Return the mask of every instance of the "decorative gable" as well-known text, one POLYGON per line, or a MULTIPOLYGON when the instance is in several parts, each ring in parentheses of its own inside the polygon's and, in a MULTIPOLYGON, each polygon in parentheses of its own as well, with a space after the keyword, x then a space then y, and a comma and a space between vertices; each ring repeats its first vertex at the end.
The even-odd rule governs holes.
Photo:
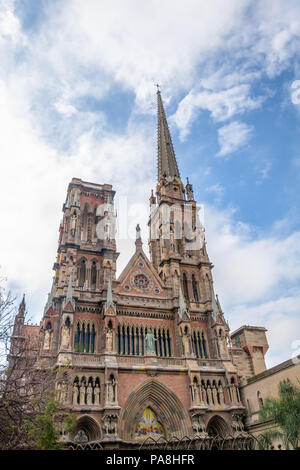
POLYGON ((133 255, 133 256, 118 279, 119 282, 118 293, 132 295, 141 295, 157 297, 166 297, 163 284, 155 270, 142 250, 140 250, 133 255))

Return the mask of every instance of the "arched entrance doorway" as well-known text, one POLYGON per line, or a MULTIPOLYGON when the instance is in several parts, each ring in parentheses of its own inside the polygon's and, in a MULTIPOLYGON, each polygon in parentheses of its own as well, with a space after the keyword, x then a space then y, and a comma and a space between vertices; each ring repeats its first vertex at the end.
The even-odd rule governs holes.
POLYGON ((96 441, 101 439, 101 430, 99 425, 96 420, 89 416, 83 416, 78 419, 74 430, 71 436, 71 440, 78 443, 84 443, 96 441))
POLYGON ((217 415, 211 418, 208 423, 206 428, 208 435, 215 438, 219 437, 224 438, 230 433, 229 428, 229 427, 226 422, 223 418, 217 415))
POLYGON ((134 390, 130 395, 121 413, 119 430, 121 439, 128 441, 136 441, 142 439, 142 433, 145 433, 145 439, 149 435, 155 438, 164 437, 168 439, 172 437, 182 438, 191 434, 192 428, 190 417, 177 396, 166 386, 157 380, 151 379, 145 381, 134 390))

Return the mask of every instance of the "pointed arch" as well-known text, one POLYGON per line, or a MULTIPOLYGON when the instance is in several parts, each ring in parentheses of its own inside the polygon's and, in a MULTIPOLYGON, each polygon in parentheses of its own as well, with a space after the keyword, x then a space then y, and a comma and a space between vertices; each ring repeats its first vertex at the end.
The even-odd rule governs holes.
POLYGON ((220 416, 218 415, 214 415, 208 422, 207 427, 206 429, 208 434, 212 437, 226 437, 230 432, 229 427, 225 420, 220 416))
POLYGON ((189 300, 188 289, 188 285, 186 273, 184 272, 182 277, 183 281, 183 293, 186 300, 189 300))
POLYGON ((197 303, 199 300, 199 295, 198 286, 198 282, 197 282, 194 274, 192 274, 192 286, 194 299, 197 303))
POLYGON ((80 417, 77 421, 74 429, 70 437, 73 442, 77 434, 81 431, 83 431, 87 437, 89 442, 94 441, 101 440, 102 436, 101 433, 101 429, 97 421, 93 418, 89 416, 85 415, 80 417))
POLYGON ((165 385, 155 379, 149 379, 138 386, 129 396, 120 415, 120 438, 129 441, 134 440, 134 434, 138 421, 147 407, 151 408, 154 412, 159 422, 163 425, 167 439, 173 436, 181 438, 186 435, 190 435, 192 431, 190 417, 177 396, 165 385))

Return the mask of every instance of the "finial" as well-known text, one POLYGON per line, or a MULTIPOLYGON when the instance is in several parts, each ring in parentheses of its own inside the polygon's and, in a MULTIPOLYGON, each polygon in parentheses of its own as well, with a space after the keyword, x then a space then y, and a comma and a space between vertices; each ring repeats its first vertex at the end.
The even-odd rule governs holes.
POLYGON ((159 84, 155 84, 155 85, 157 88, 157 92, 160 92, 160 88, 159 90, 160 86, 159 84))

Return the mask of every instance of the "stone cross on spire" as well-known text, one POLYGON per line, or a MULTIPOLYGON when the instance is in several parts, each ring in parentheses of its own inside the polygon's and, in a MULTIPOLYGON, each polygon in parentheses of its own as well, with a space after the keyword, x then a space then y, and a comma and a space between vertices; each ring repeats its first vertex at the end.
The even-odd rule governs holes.
POLYGON ((157 90, 157 99, 158 133, 158 182, 161 178, 170 176, 175 178, 175 176, 180 178, 180 175, 176 159, 171 137, 165 113, 159 88, 157 90))

